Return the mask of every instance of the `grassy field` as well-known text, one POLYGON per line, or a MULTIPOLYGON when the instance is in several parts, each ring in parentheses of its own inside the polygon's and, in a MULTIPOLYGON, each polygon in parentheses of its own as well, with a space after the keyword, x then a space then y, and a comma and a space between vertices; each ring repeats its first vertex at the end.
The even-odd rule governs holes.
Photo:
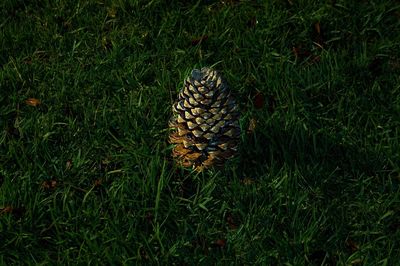
POLYGON ((399 265, 400 256, 400 1, 307 0, 245 1, 142 1, 41 1, 3 0, 0 4, 0 265, 17 264, 150 264, 335 265, 399 265), (178 168, 171 159, 171 147, 167 141, 171 105, 190 70, 210 65, 223 73, 240 105, 241 112, 242 142, 240 154, 222 169, 198 173, 178 168))

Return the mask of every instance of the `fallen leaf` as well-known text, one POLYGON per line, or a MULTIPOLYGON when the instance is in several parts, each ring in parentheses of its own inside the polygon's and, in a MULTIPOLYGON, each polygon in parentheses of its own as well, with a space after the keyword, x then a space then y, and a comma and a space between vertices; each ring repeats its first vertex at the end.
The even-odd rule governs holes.
POLYGON ((217 239, 214 243, 217 247, 221 247, 221 248, 225 246, 226 244, 226 240, 224 239, 217 239))
POLYGON ((257 92, 255 96, 254 95, 253 104, 256 109, 260 109, 264 107, 265 102, 263 94, 261 92, 257 92))
POLYGON ((2 208, 0 208, 0 215, 7 214, 11 214, 17 219, 21 218, 24 212, 25 212, 25 207, 15 208, 11 206, 6 206, 2 208))
POLYGON ((13 211, 13 207, 9 206, 5 206, 7 207, 0 208, 0 214, 5 214, 14 212, 13 211))
POLYGON ((321 48, 323 48, 324 41, 323 40, 323 36, 320 23, 319 21, 314 24, 314 36, 313 38, 315 43, 321 48))
POLYGON ((321 22, 318 22, 314 24, 314 28, 315 28, 317 34, 320 35, 321 34, 320 23, 321 22))
POLYGON ((103 184, 101 183, 103 182, 102 179, 98 178, 100 179, 96 179, 94 182, 94 186, 97 187, 103 184))
POLYGON ((47 190, 56 188, 57 184, 57 181, 53 179, 51 180, 47 180, 42 183, 42 188, 47 189, 47 190))
POLYGON ((30 106, 35 106, 33 107, 40 105, 41 103, 42 102, 38 99, 34 98, 28 98, 25 102, 26 104, 30 106))
POLYGON ((209 38, 208 35, 203 35, 205 36, 202 36, 198 38, 192 39, 191 41, 191 45, 194 46, 205 41, 209 38))
POLYGON ((257 126, 257 122, 256 119, 252 118, 251 119, 249 123, 248 130, 247 128, 247 133, 251 134, 252 133, 254 132, 257 126))

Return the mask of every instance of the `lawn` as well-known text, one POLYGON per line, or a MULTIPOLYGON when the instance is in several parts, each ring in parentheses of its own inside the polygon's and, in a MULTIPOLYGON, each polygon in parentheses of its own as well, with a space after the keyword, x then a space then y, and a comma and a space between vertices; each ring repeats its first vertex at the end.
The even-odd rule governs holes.
POLYGON ((0 265, 108 264, 245 265, 399 265, 400 257, 400 1, 309 0, 243 1, 236 0, 178 1, 126 1, 122 0, 96 1, 39 1, 3 0, 0 4, 0 265), (240 152, 222 169, 212 169, 199 173, 178 167, 172 160, 168 124, 174 102, 186 76, 195 68, 211 66, 223 74, 240 106, 242 130, 240 152))

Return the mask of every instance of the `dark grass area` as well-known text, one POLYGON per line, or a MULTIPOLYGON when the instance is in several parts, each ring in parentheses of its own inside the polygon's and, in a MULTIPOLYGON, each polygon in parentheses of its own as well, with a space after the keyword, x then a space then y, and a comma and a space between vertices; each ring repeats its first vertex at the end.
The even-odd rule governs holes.
POLYGON ((396 1, 235 1, 96 1, 44 1, 38 2, 4 0, 0 5, 0 264, 143 264, 173 264, 360 265, 396 265, 400 259, 400 27, 400 2, 396 1), (186 76, 194 67, 213 66, 222 72, 240 104, 243 133, 240 155, 220 171, 210 171, 198 174, 178 168, 172 162, 167 137, 171 106, 186 76))

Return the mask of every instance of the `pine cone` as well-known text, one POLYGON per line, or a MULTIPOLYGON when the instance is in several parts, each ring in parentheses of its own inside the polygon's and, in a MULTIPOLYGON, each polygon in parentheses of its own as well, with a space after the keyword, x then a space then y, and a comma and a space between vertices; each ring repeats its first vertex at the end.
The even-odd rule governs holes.
POLYGON ((240 132, 238 107, 227 85, 218 72, 209 68, 202 68, 201 70, 195 69, 192 71, 191 76, 186 79, 184 86, 180 92, 177 100, 173 106, 173 116, 170 121, 169 125, 173 130, 169 138, 170 143, 175 144, 172 155, 181 166, 188 167, 192 167, 198 171, 214 166, 222 166, 225 161, 235 155, 239 141, 240 132))

